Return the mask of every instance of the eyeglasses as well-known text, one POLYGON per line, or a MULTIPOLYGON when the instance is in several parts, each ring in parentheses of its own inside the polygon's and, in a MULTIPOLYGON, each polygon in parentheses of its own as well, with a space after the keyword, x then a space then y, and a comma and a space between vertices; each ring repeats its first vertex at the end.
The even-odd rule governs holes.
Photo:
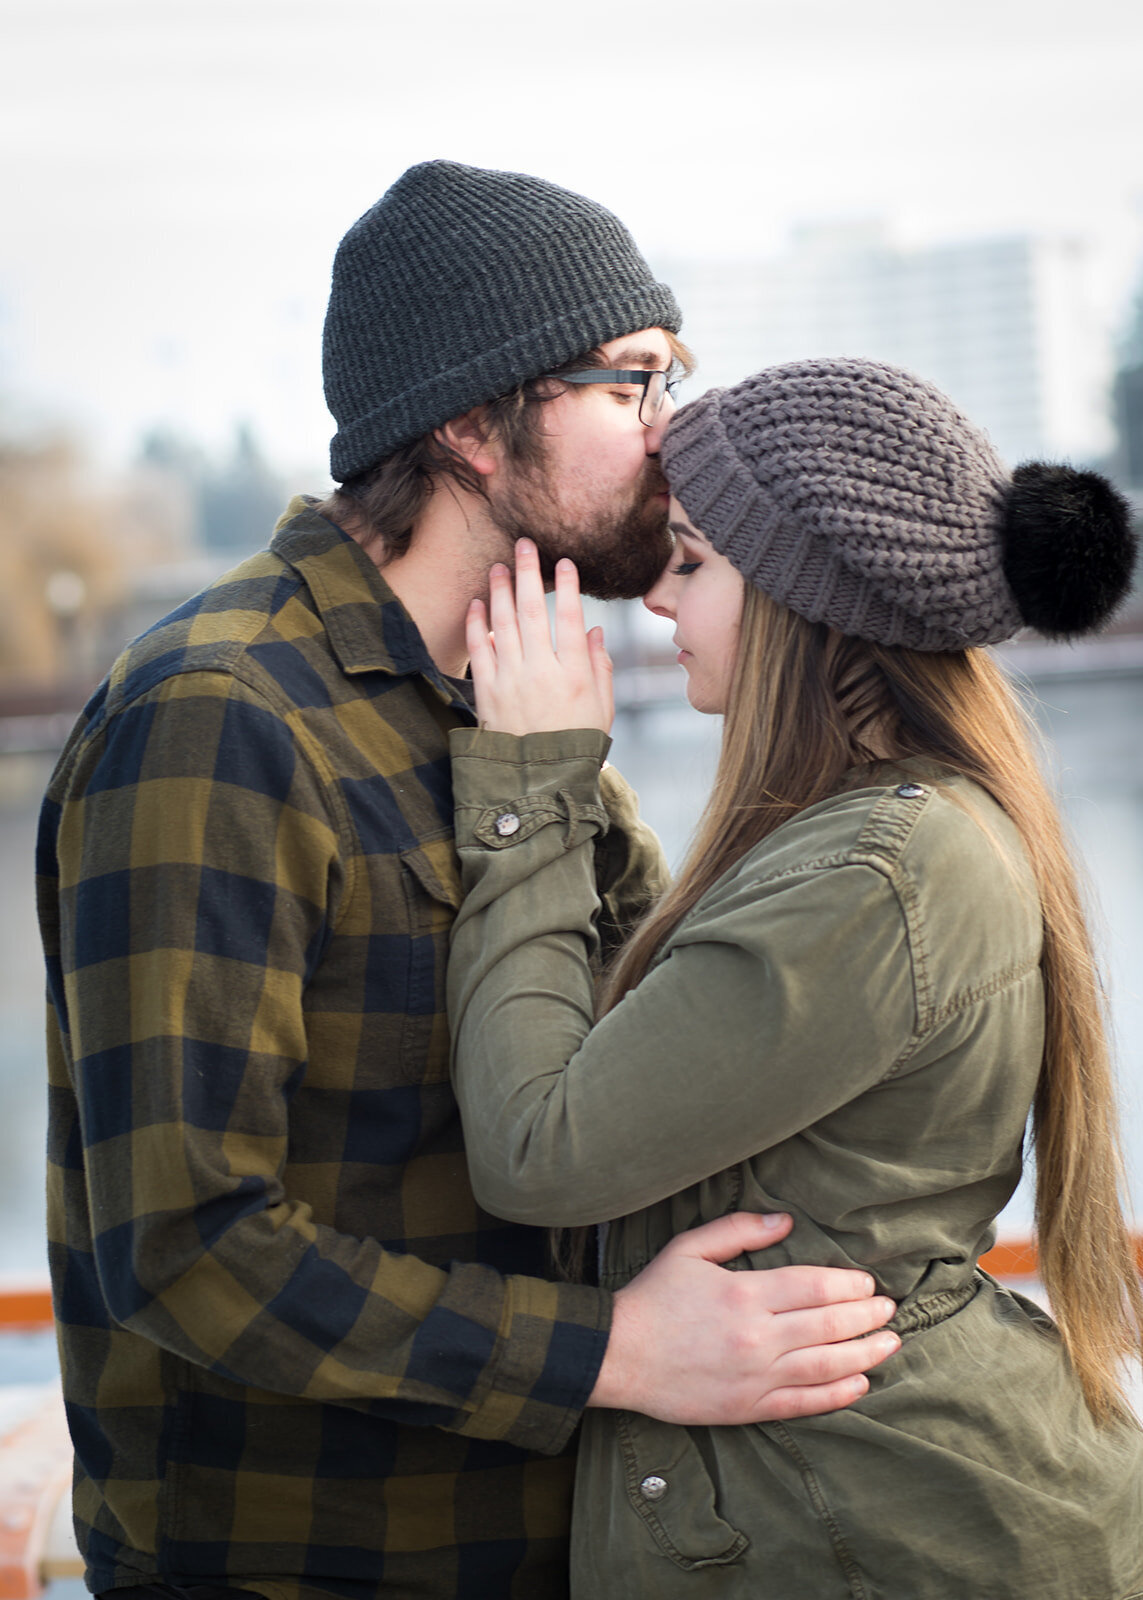
POLYGON ((573 384, 628 384, 641 386, 643 391, 640 401, 638 416, 641 423, 649 427, 656 421, 665 397, 673 393, 677 381, 671 379, 667 371, 638 369, 589 369, 581 371, 557 374, 558 381, 573 384))

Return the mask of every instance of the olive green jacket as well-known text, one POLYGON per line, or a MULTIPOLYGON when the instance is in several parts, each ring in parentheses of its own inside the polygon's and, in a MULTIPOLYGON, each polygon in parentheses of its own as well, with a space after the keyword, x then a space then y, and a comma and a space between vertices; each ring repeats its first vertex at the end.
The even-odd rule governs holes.
POLYGON ((733 1209, 788 1210, 796 1221, 789 1240, 739 1264, 761 1270, 792 1261, 868 1268, 898 1303, 903 1346, 852 1409, 804 1421, 739 1428, 679 1428, 626 1412, 589 1412, 581 1446, 573 1536, 573 1593, 584 1596, 765 1596, 777 1600, 984 1600, 1120 1600, 1143 1593, 1143 1437, 1135 1427, 1094 1428, 1048 1317, 976 1269, 1020 1173, 1023 1135, 1042 1057, 1041 912, 1026 858, 1007 817, 975 786, 927 767, 882 768, 791 820, 724 874, 669 938, 642 984, 593 1028, 593 837, 606 823, 595 786, 605 738, 586 732, 513 738, 467 730, 451 735, 458 839, 467 897, 454 929, 448 986, 456 1084, 475 1192, 485 1208, 522 1223, 604 1223, 603 1283, 620 1288, 676 1233, 733 1209))

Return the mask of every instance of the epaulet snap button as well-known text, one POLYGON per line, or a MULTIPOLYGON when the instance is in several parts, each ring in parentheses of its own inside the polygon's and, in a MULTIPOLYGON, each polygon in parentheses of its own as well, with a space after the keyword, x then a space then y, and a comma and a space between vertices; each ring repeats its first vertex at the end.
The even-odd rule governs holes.
POLYGON ((915 783, 906 783, 897 787, 895 791, 896 796, 903 799, 916 799, 922 797, 925 793, 923 786, 915 783))

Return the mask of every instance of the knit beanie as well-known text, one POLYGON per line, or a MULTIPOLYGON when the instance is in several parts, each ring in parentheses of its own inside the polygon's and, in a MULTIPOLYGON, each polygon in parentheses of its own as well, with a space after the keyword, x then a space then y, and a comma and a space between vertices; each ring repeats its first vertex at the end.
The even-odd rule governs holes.
POLYGON ((401 445, 608 340, 652 326, 677 332, 682 319, 671 289, 656 281, 625 227, 603 206, 539 178, 437 160, 411 167, 345 235, 336 254, 322 346, 325 398, 339 428, 331 443, 331 475, 340 483, 369 468, 401 445))
POLYGON ((692 522, 747 580, 806 619, 873 641, 935 652, 1000 642, 1028 625, 1051 637, 1075 637, 1104 623, 1129 590, 1137 543, 1127 503, 1102 476, 1034 461, 1009 472, 985 436, 934 386, 899 368, 857 359, 824 359, 771 367, 729 389, 709 391, 680 410, 669 426, 661 454, 670 487, 692 522))

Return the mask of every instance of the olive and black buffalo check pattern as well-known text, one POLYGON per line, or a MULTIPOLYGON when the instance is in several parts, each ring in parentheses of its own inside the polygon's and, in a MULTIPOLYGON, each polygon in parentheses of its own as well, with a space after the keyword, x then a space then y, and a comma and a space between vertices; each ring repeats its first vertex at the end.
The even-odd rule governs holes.
MULTIPOLYGON (((76 1451, 75 1514, 95 1591, 152 1580, 246 1586, 272 1597, 563 1595, 574 1430, 605 1349, 610 1301, 600 1290, 546 1281, 543 1235, 481 1213, 470 1191, 449 1074, 443 969, 460 886, 453 846, 448 730, 474 720, 462 693, 436 671, 410 618, 359 548, 302 500, 294 501, 270 545, 130 645, 86 709, 55 771, 43 809, 37 883, 49 978, 50 1135, 49 1242, 67 1405, 76 1451)), ((614 828, 619 884, 606 911, 624 921, 660 866, 640 833, 614 828)))

